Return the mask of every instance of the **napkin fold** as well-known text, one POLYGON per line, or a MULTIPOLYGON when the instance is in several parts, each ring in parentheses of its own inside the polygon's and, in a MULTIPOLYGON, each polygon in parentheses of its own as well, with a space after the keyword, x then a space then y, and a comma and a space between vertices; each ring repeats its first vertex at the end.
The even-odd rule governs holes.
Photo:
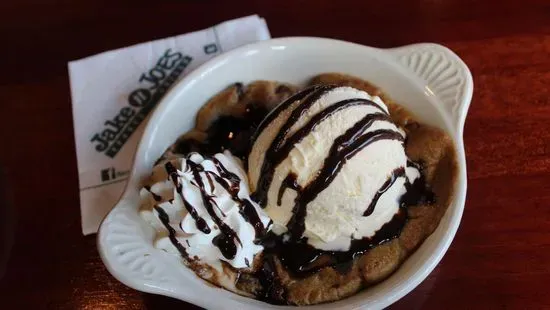
POLYGON ((84 235, 97 232, 100 222, 117 202, 123 191, 133 163, 133 157, 148 117, 158 102, 172 85, 195 68, 211 58, 236 47, 249 43, 270 38, 269 30, 264 19, 254 15, 225 22, 207 29, 160 40, 153 41, 102 53, 68 63, 79 179, 82 231, 84 235))

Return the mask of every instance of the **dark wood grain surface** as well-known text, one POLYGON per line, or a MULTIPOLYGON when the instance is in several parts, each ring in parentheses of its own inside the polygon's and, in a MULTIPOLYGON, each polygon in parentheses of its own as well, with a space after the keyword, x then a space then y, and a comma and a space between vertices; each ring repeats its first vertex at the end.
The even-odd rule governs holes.
POLYGON ((550 2, 546 0, 503 1, 443 0, 388 1, 305 0, 301 1, 187 1, 183 0, 127 1, 20 0, 0 2, 0 130, 1 226, 0 265, 8 254, 6 272, 0 267, 0 309, 193 309, 191 305, 171 299, 137 292, 117 282, 103 266, 97 253, 95 236, 81 236, 77 175, 67 68, 68 61, 111 49, 200 29, 225 20, 255 13, 266 17, 273 37, 297 35, 332 37, 378 47, 390 47, 417 42, 438 42, 450 47, 470 66, 474 78, 475 90, 465 130, 468 171, 468 195, 462 224, 450 249, 433 273, 415 290, 394 305, 393 309, 492 308, 520 308, 537 309, 550 307, 548 284, 550 276, 550 2))

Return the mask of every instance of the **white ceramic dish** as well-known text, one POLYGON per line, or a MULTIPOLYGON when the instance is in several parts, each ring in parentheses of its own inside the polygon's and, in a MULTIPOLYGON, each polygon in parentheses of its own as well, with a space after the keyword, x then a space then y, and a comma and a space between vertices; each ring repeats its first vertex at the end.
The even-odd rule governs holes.
POLYGON ((332 303, 311 306, 312 309, 331 309, 382 308, 398 300, 422 282, 439 262, 449 246, 458 228, 464 207, 466 191, 466 171, 462 132, 473 89, 472 76, 466 65, 450 49, 434 44, 418 44, 390 49, 378 49, 341 41, 316 38, 282 38, 253 44, 231 51, 212 60, 195 70, 175 86, 160 103, 150 120, 139 145, 130 179, 125 192, 119 202, 102 223, 98 236, 98 248, 105 265, 115 278, 130 287, 141 291, 174 297, 210 309, 281 309, 289 306, 276 306, 240 296, 208 284, 180 263, 178 258, 152 247, 154 232, 138 215, 138 185, 140 180, 149 174, 154 162, 179 135, 192 128, 197 110, 214 94, 236 81, 247 82, 259 79, 277 80, 300 84, 316 74, 326 72, 340 72, 359 76, 377 85, 399 103, 410 109, 421 121, 445 129, 454 139, 458 153, 459 172, 455 199, 448 209, 436 230, 422 245, 390 278, 349 298, 332 303))

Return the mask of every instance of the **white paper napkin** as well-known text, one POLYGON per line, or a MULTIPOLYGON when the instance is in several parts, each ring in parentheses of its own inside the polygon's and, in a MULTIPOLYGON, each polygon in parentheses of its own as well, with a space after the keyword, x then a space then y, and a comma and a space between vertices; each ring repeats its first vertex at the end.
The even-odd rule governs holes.
POLYGON ((202 63, 223 52, 245 44, 271 38, 264 19, 255 15, 229 21, 204 30, 106 52, 68 63, 69 71, 79 178, 81 218, 83 234, 95 233, 102 219, 120 198, 131 168, 134 154, 148 116, 158 101, 174 83, 202 63))

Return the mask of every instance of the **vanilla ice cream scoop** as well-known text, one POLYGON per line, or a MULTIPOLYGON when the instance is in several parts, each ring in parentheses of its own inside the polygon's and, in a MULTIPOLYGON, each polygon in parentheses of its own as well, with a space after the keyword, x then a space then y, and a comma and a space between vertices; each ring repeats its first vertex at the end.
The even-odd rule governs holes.
POLYGON ((391 121, 388 109, 380 98, 350 87, 316 86, 298 93, 282 103, 269 114, 259 127, 248 161, 248 175, 253 197, 274 222, 273 231, 278 234, 286 234, 290 239, 299 240, 305 237, 310 245, 322 250, 348 251, 353 240, 373 237, 384 224, 388 223, 399 213, 401 196, 406 192, 406 187, 421 175, 416 167, 408 163, 404 147, 405 133, 391 121))
POLYGON ((271 224, 270 219, 256 203, 250 200, 246 175, 237 159, 228 152, 218 154, 208 159, 196 153, 191 153, 185 158, 174 159, 158 165, 154 168, 149 184, 141 189, 141 216, 160 232, 154 246, 170 252, 178 252, 190 261, 198 261, 212 266, 218 270, 222 270, 220 260, 225 261, 236 268, 248 268, 252 266, 255 255, 264 250, 257 240, 267 233, 271 224))

